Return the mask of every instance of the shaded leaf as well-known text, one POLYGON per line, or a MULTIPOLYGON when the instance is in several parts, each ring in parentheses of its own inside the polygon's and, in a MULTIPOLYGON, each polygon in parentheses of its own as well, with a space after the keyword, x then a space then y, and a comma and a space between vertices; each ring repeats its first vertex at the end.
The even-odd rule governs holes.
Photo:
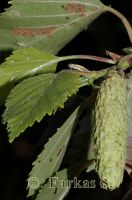
POLYGON ((30 77, 36 74, 44 73, 48 73, 55 72, 57 64, 56 63, 52 63, 53 60, 57 59, 57 57, 46 52, 43 52, 34 48, 29 48, 25 49, 21 49, 13 52, 13 55, 12 55, 6 59, 6 61, 2 64, 0 66, 0 103, 3 103, 10 90, 17 81, 25 77, 30 77), (42 67, 43 64, 43 69, 42 67))
POLYGON ((127 150, 127 158, 126 165, 126 169, 130 175, 132 172, 132 152, 131 154, 132 150, 132 71, 129 76, 129 79, 127 80, 128 84, 128 135, 127 150))
POLYGON ((88 160, 92 160, 95 159, 93 144, 92 142, 93 142, 92 138, 93 138, 91 133, 92 131, 91 116, 93 109, 94 100, 92 96, 88 98, 90 99, 85 101, 87 102, 86 104, 83 111, 82 112, 81 118, 78 122, 78 130, 77 128, 72 136, 72 139, 70 143, 69 144, 68 149, 63 160, 64 165, 69 166, 70 166, 77 163, 84 163, 88 161, 88 160), (86 114, 83 114, 84 113, 86 114))
MULTIPOLYGON (((67 145, 71 136, 73 128, 77 115, 79 108, 79 106, 66 121, 62 126, 62 127, 58 129, 56 133, 53 137, 49 139, 48 143, 46 144, 44 149, 33 164, 34 167, 33 167, 29 177, 28 182, 29 183, 32 178, 32 177, 36 177, 39 182, 38 188, 39 186, 45 182, 47 178, 53 175, 58 169, 60 165, 65 152, 67 147, 67 145)), ((37 188, 34 188, 29 185, 31 184, 28 184, 29 188, 29 196, 33 194, 37 188)))
POLYGON ((11 143, 15 138, 19 136, 21 132, 23 132, 27 127, 32 126, 35 121, 40 122, 42 119, 46 114, 50 115, 56 111, 58 107, 62 108, 64 107, 64 103, 67 99, 70 96, 78 91, 79 87, 83 86, 82 85, 81 79, 79 75, 74 73, 70 71, 63 71, 57 74, 50 74, 52 73, 40 75, 26 79, 15 87, 12 91, 7 100, 6 105, 6 109, 3 116, 4 122, 7 123, 7 127, 10 134, 9 135, 9 139, 11 143))
MULTIPOLYGON (((48 200, 46 199, 55 200, 62 200, 66 196, 69 191, 71 187, 71 186, 76 187, 76 182, 80 180, 79 179, 78 177, 83 170, 84 168, 85 163, 79 163, 75 165, 73 165, 70 167, 62 170, 56 173, 53 177, 49 177, 48 181, 44 186, 44 187, 40 189, 39 193, 37 196, 36 200, 48 200)), ((89 172, 94 169, 93 168, 92 166, 94 164, 91 162, 90 161, 87 165, 89 172)))
POLYGON ((128 112, 128 135, 131 136, 132 136, 132 76, 131 74, 128 80, 127 79, 128 85, 128 102, 127 106, 128 112))
POLYGON ((42 188, 37 196, 36 200, 48 200, 46 199, 53 200, 59 200, 63 199, 63 198, 67 193, 71 187, 70 188, 70 183, 69 185, 67 184, 66 186, 66 183, 68 183, 68 169, 63 169, 65 170, 62 170, 56 173, 55 176, 49 178, 48 183, 47 182, 44 186, 44 188, 42 188), (65 187, 60 187, 59 182, 59 181, 63 180, 65 184, 65 187))
POLYGON ((132 47, 126 47, 128 48, 124 48, 123 51, 128 54, 131 54, 132 52, 132 47))
POLYGON ((131 174, 132 172, 132 70, 131 73, 129 75, 129 79, 127 80, 128 86, 128 102, 127 106, 128 112, 128 133, 127 148, 127 157, 125 169, 127 170, 128 174, 131 174))
POLYGON ((102 13, 105 12, 105 6, 98 0, 81 0, 83 1, 75 0, 70 1, 68 0, 60 0, 62 1, 56 0, 42 0, 40 1, 28 0, 23 1, 19 0, 12 0, 12 7, 8 8, 6 12, 2 13, 0 17, 0 39, 1 49, 5 48, 9 48, 28 47, 32 46, 55 54, 72 39, 80 32, 84 29, 95 19, 102 13))
POLYGON ((126 169, 129 175, 131 175, 132 173, 132 136, 128 136, 127 145, 127 156, 126 165, 125 169, 126 169))

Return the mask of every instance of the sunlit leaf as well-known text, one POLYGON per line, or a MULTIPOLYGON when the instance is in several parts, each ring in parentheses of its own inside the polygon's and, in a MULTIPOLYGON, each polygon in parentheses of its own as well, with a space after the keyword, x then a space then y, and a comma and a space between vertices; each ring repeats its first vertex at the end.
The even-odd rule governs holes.
POLYGON ((40 75, 26 79, 15 87, 12 91, 7 100, 6 105, 6 109, 3 116, 4 122, 7 123, 7 128, 9 132, 9 138, 10 142, 14 140, 14 138, 18 137, 26 128, 33 125, 35 121, 40 122, 42 119, 47 113, 49 115, 54 114, 58 107, 63 108, 64 106, 64 102, 73 94, 75 94, 82 85, 81 79, 79 75, 74 73, 70 71, 65 71, 65 70, 56 74, 52 74, 52 73, 40 75))
POLYGON ((14 85, 17 81, 26 77, 30 77, 36 74, 47 73, 55 72, 57 64, 58 63, 52 63, 53 60, 57 59, 57 57, 46 52, 43 52, 34 48, 28 48, 26 49, 21 49, 13 52, 13 55, 12 55, 6 59, 6 61, 0 65, 0 105, 4 101, 10 90, 14 85))
POLYGON ((98 0, 81 0, 83 1, 75 0, 70 1, 68 0, 42 0, 38 1, 32 0, 12 0, 11 2, 12 6, 5 11, 7 12, 2 13, 0 17, 0 49, 6 48, 10 48, 27 47, 33 46, 37 48, 42 49, 49 52, 56 53, 72 39, 80 32, 84 29, 95 19, 102 13, 105 12, 105 6, 98 0))

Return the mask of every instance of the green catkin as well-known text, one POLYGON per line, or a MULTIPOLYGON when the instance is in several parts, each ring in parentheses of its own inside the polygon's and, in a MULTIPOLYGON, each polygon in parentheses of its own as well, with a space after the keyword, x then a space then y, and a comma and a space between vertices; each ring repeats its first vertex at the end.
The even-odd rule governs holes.
POLYGON ((102 188, 107 189, 113 190, 118 187, 122 183, 125 164, 126 156, 126 151, 127 129, 127 90, 127 85, 126 81, 124 77, 124 72, 120 73, 119 71, 114 70, 110 70, 106 79, 101 83, 100 88, 97 95, 97 99, 95 104, 94 121, 95 119, 94 130, 94 140, 95 144, 96 162, 96 166, 95 168, 100 178, 100 184, 102 188))

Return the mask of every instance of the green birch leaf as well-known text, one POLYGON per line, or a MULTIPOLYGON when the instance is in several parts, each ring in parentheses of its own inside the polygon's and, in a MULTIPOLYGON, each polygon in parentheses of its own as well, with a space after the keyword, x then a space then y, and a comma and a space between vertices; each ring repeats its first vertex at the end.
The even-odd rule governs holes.
POLYGON ((44 188, 42 188, 37 196, 36 200, 48 200, 46 199, 55 200, 62 200, 63 198, 67 193, 71 187, 70 188, 70 183, 69 185, 65 183, 69 183, 68 182, 68 178, 69 180, 68 173, 68 169, 63 169, 65 170, 62 170, 56 173, 55 176, 49 178, 48 183, 47 182, 44 186, 44 188), (65 187, 60 187, 60 186, 59 182, 62 181, 66 184, 65 185, 65 187))
MULTIPOLYGON (((14 36, 12 34, 10 30, 6 28, 6 30, 3 26, 3 29, 0 25, 0 51, 4 49, 4 50, 9 49, 16 49, 17 48, 16 45, 16 40, 14 36)), ((0 16, 0 22, 1 20, 1 14, 0 16)), ((1 25, 1 21, 0 23, 1 25)))
POLYGON ((6 59, 6 61, 0 65, 0 104, 3 103, 3 102, 9 93, 10 90, 14 85, 17 81, 26 77, 30 77, 36 74, 45 73, 51 73, 55 72, 57 64, 58 63, 52 63, 52 61, 57 59, 57 57, 46 52, 43 52, 34 48, 28 48, 26 49, 22 49, 14 51, 12 55, 6 59))
POLYGON ((8 98, 6 104, 6 109, 4 113, 3 118, 4 122, 7 123, 7 127, 9 134, 9 139, 11 143, 16 137, 17 137, 28 127, 33 125, 35 121, 40 122, 42 119, 46 114, 50 115, 56 111, 58 107, 62 108, 64 107, 64 103, 67 99, 70 96, 78 91, 79 87, 80 87, 82 86, 82 82, 80 76, 70 71, 65 71, 65 70, 57 74, 51 74, 53 73, 39 75, 34 77, 29 78, 25 80, 19 84, 13 89, 8 98))
POLYGON ((75 121, 76 118, 78 113, 79 107, 71 114, 71 115, 61 127, 61 128, 58 129, 56 133, 53 137, 49 139, 48 143, 46 144, 44 149, 33 164, 33 167, 31 172, 30 173, 28 181, 28 185, 29 191, 28 196, 30 196, 34 194, 35 190, 39 188, 46 180, 48 178, 54 174, 58 169, 60 165, 67 147, 69 140, 71 136, 75 121), (40 183, 34 186, 34 183, 32 186, 32 180, 34 180, 35 179, 38 183, 40 183))
POLYGON ((106 11, 105 6, 98 0, 81 0, 83 1, 75 0, 70 1, 68 0, 49 0, 33 1, 35 0, 29 1, 13 0, 11 2, 12 6, 7 9, 6 12, 2 13, 0 17, 0 49, 7 48, 18 48, 23 47, 21 48, 33 46, 39 49, 42 49, 46 51, 51 52, 55 54, 71 40, 80 32, 84 29, 86 29, 89 24, 94 20, 101 14, 106 11))
MULTIPOLYGON (((72 165, 71 167, 63 169, 63 170, 56 172, 57 173, 53 176, 49 177, 48 181, 44 186, 43 188, 40 188, 40 190, 37 196, 36 200, 49 200, 47 199, 54 200, 62 200, 66 196, 69 191, 71 187, 71 186, 76 187, 77 187, 76 182, 80 180, 79 179, 78 177, 82 171, 83 166, 84 168, 85 163, 79 163, 75 165, 72 165)), ((92 162, 89 162, 87 165, 89 172, 94 169, 93 168, 92 165, 93 165, 92 162)), ((90 188, 90 182, 91 181, 87 180, 87 186, 85 183, 85 188, 90 188)), ((94 187, 94 182, 92 186, 94 187)))
POLYGON ((69 144, 68 149, 63 160, 63 164, 67 166, 67 165, 70 166, 77 163, 84 163, 88 161, 88 160, 92 160, 95 159, 94 151, 93 138, 92 133, 91 135, 92 129, 91 117, 93 110, 94 102, 95 101, 91 99, 94 98, 91 96, 86 102, 86 106, 84 109, 85 111, 85 115, 82 114, 81 118, 78 123, 78 129, 76 129, 69 144))
POLYGON ((132 47, 126 47, 128 48, 124 48, 123 51, 127 54, 131 54, 132 52, 132 47))

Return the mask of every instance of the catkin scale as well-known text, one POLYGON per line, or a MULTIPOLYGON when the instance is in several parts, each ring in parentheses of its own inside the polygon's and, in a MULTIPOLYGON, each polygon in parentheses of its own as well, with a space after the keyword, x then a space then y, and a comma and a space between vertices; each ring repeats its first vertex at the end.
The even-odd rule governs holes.
POLYGON ((100 178, 100 184, 102 188, 112 190, 118 187, 122 183, 125 164, 126 156, 126 151, 127 129, 127 84, 123 74, 116 70, 110 70, 106 79, 101 83, 100 88, 98 92, 97 97, 95 104, 94 115, 94 129, 93 127, 94 135, 95 150, 96 158, 96 166, 95 168, 100 178))

